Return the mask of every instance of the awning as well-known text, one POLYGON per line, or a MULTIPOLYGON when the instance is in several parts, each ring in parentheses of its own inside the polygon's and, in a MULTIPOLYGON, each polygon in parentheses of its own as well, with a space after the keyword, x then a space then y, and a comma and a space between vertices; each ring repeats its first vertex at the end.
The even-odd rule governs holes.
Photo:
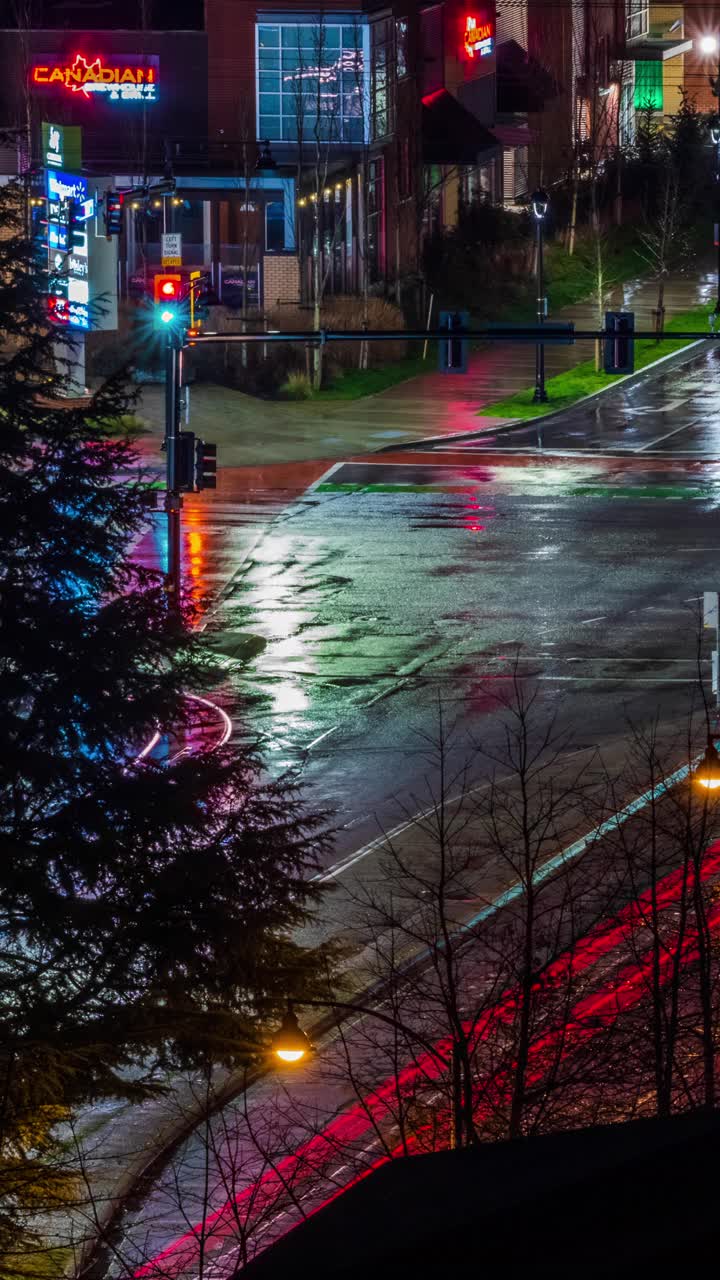
POLYGON ((422 105, 422 130, 423 160, 425 164, 474 165, 480 160, 489 160, 501 151, 499 141, 458 100, 444 88, 425 98, 422 105))
POLYGON ((618 60, 641 62, 663 62, 685 53, 692 51, 694 41, 684 39, 676 41, 660 39, 644 38, 637 43, 627 43, 617 55, 618 60))

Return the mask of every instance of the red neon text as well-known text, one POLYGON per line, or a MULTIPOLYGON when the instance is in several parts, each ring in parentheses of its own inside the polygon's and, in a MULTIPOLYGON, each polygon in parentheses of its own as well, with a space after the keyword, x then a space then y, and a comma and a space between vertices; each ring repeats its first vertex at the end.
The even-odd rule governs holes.
POLYGON ((490 50, 486 43, 491 41, 493 37, 493 26, 491 22, 485 22, 479 23, 474 16, 467 16, 464 36, 464 47, 468 57, 473 58, 477 52, 489 52, 490 50), (486 46, 485 51, 482 46, 486 46))
POLYGON ((33 83, 44 85, 60 84, 74 93, 81 92, 88 98, 92 90, 100 86, 133 85, 153 85, 156 77, 154 67, 134 66, 125 64, 109 66, 103 64, 99 56, 89 63, 82 54, 77 54, 72 64, 38 65, 33 66, 31 74, 33 83))

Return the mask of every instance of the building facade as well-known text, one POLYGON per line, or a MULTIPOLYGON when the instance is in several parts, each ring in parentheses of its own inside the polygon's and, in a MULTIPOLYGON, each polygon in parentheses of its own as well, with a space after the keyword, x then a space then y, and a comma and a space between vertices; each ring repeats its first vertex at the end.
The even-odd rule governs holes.
POLYGON ((400 300, 405 283, 418 276, 425 237, 456 224, 462 206, 479 198, 518 206, 537 183, 551 184, 579 166, 597 162, 631 140, 638 110, 672 114, 685 87, 710 100, 708 74, 720 66, 720 55, 699 52, 703 36, 715 25, 712 16, 694 9, 686 27, 682 6, 655 6, 639 0, 500 0, 462 0, 269 0, 206 0, 200 29, 187 31, 34 29, 0 31, 0 56, 7 71, 0 85, 1 117, 10 127, 0 154, 0 177, 43 163, 41 121, 82 126, 83 163, 90 172, 111 175, 117 187, 135 191, 145 182, 173 176, 177 190, 172 198, 128 200, 121 251, 121 292, 143 293, 160 265, 163 231, 182 233, 183 270, 208 270, 218 298, 230 307, 272 307, 279 301, 338 294, 390 292, 400 300))

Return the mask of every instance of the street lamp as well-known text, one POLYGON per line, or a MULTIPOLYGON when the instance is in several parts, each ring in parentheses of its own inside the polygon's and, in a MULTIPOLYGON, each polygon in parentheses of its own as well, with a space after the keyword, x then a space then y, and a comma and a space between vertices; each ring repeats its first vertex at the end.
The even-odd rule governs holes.
POLYGON ((707 790, 713 790, 720 789, 720 757, 711 736, 708 736, 707 746, 701 761, 694 773, 693 779, 696 784, 703 787, 707 790))
POLYGON ((312 1052, 312 1046, 310 1040, 300 1027, 294 1010, 290 1004, 281 1024, 271 1041, 271 1052, 282 1062, 292 1064, 302 1060, 312 1052))
MULTIPOLYGON (((543 325, 546 312, 546 300, 544 294, 543 255, 543 226, 549 203, 549 197, 543 189, 539 188, 531 195, 531 206, 536 225, 536 245, 537 319, 539 327, 543 325)), ((548 398, 545 388, 544 345, 541 341, 536 346, 536 364, 533 403, 546 403, 548 398)))
MULTIPOLYGON (((422 1047, 439 1065, 443 1071, 451 1071, 453 1126, 453 1148, 463 1147, 465 1134, 468 1142, 476 1140, 471 1120, 467 1115, 461 1082, 461 1066, 460 1045, 453 1039, 451 1058, 446 1057, 437 1047, 394 1017, 379 1010, 351 1002, 312 1000, 299 1001, 303 1006, 351 1012, 373 1017, 405 1035, 408 1039, 417 1041, 422 1047)), ((313 1051, 310 1040, 300 1026, 291 1001, 278 1029, 271 1038, 270 1045, 271 1054, 284 1064, 296 1065, 303 1061, 313 1051)))

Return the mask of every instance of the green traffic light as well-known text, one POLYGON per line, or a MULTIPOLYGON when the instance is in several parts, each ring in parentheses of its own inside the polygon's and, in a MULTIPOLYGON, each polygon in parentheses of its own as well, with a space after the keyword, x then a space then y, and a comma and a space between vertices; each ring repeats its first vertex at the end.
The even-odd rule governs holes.
POLYGON ((160 320, 165 324, 170 324, 176 317, 176 312, 166 309, 160 313, 160 320))

